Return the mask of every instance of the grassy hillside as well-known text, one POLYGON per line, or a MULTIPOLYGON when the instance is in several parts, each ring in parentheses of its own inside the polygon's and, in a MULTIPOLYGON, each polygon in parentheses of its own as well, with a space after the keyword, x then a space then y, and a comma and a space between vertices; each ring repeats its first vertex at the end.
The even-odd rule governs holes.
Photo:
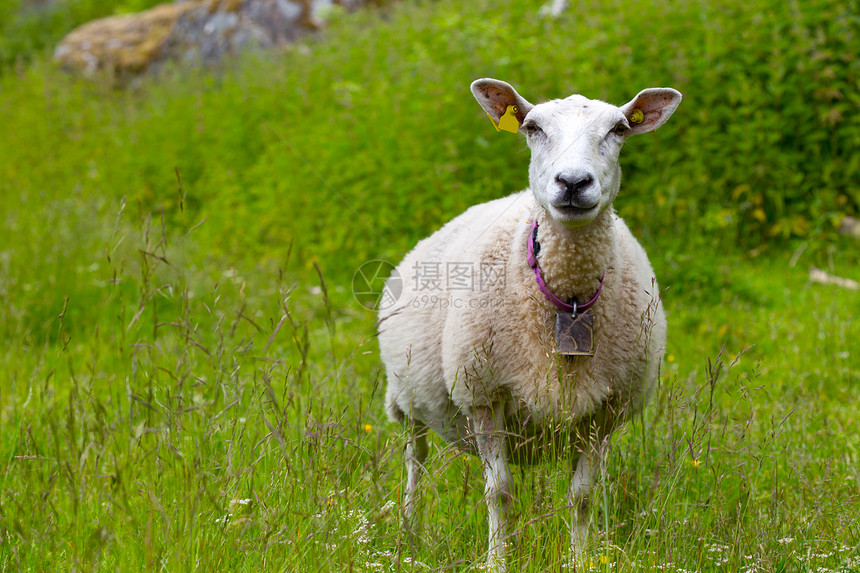
MULTIPOLYGON (((496 133, 467 90, 472 79, 487 76, 507 80, 533 102, 577 92, 621 104, 645 86, 673 86, 686 95, 680 109, 660 132, 631 140, 623 153, 624 185, 615 206, 647 248, 662 287, 671 329, 661 386, 646 414, 617 435, 599 490, 602 534, 584 562, 586 570, 860 571, 860 403, 858 294, 808 281, 810 266, 860 280, 858 243, 834 231, 843 215, 858 214, 860 163, 857 2, 587 2, 555 21, 537 17, 538 4, 441 2, 401 4, 337 18, 323 39, 233 62, 221 70, 174 69, 121 90, 109 78, 75 79, 54 68, 41 52, 0 76, 0 461, 0 570, 287 570, 312 571, 463 570, 482 562, 486 539, 480 462, 435 442, 421 494, 424 525, 415 539, 399 530, 403 434, 382 415, 383 379, 374 338, 374 315, 355 302, 350 286, 356 268, 371 259, 397 260, 416 242, 468 206, 526 187, 528 152, 519 136, 496 133)), ((551 571, 568 564, 564 461, 515 472, 513 571, 551 571)))

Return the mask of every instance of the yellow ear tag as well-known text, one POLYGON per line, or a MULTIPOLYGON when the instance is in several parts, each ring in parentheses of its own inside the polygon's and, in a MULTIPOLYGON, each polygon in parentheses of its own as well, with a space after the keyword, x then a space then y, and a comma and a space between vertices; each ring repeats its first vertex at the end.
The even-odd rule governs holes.
POLYGON ((516 116, 518 110, 517 106, 509 105, 504 115, 500 118, 498 128, 500 130, 504 130, 513 133, 517 133, 519 129, 519 122, 516 116))
POLYGON ((516 116, 519 107, 512 105, 508 105, 505 113, 498 122, 492 118, 488 112, 487 114, 497 131, 505 130, 513 133, 517 133, 519 129, 519 122, 516 116))
POLYGON ((642 123, 644 120, 644 114, 641 109, 638 108, 633 110, 630 117, 630 121, 633 123, 638 124, 642 123))

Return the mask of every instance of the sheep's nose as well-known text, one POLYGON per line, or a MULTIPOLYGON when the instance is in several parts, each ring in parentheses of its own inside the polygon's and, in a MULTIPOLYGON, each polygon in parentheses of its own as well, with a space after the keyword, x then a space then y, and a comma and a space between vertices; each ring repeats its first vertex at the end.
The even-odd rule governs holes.
POLYGON ((594 178, 590 173, 578 171, 576 172, 564 172, 560 173, 556 176, 556 180, 561 187, 566 193, 566 197, 569 201, 592 185, 594 178))

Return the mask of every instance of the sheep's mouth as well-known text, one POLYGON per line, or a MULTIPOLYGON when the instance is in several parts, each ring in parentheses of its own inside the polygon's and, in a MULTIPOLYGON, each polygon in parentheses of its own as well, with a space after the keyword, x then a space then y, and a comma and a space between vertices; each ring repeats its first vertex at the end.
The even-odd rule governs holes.
POLYGON ((570 204, 565 205, 552 205, 552 210, 562 217, 554 217, 563 220, 579 220, 590 217, 596 210, 599 204, 586 207, 581 207, 570 204))

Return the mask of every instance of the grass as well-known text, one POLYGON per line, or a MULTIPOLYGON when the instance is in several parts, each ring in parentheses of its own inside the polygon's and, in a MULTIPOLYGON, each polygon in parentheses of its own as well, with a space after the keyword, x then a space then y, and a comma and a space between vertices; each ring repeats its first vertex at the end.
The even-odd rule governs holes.
MULTIPOLYGON (((0 79, 0 196, 3 202, 0 258, 0 570, 163 570, 411 571, 480 568, 487 547, 480 463, 434 440, 419 503, 423 526, 414 540, 399 528, 404 433, 383 416, 384 379, 374 338, 374 315, 354 301, 349 282, 362 261, 380 258, 396 261, 411 245, 467 206, 524 187, 527 155, 517 138, 497 136, 465 90, 473 77, 495 75, 552 96, 575 90, 621 102, 646 83, 680 86, 689 96, 671 123, 624 151, 625 185, 616 206, 645 244, 663 288, 671 332, 661 384, 645 414, 616 435, 597 489, 602 530, 584 568, 597 571, 860 571, 860 457, 857 293, 808 282, 811 265, 858 280, 859 244, 833 233, 830 218, 852 209, 854 189, 829 172, 802 183, 823 188, 805 212, 789 192, 782 208, 757 170, 795 157, 804 148, 786 145, 775 160, 745 140, 736 146, 701 119, 705 80, 733 76, 718 32, 744 8, 686 7, 657 21, 657 37, 711 53, 659 60, 655 42, 601 34, 571 17, 555 23, 534 19, 534 7, 470 7, 456 11, 445 4, 397 6, 381 18, 373 11, 334 23, 344 42, 314 42, 273 55, 247 58, 219 72, 175 70, 133 89, 67 77, 42 59, 0 79), (587 62, 559 48, 569 43, 569 25, 599 58, 587 62), (787 234, 773 227, 798 217, 806 224, 787 234), (710 179, 740 156, 736 173, 710 179), (759 207, 773 226, 752 226, 759 207), (559 77, 558 69, 576 69, 578 79, 559 77), (707 61, 717 76, 701 75, 707 61)), ((567 564, 566 464, 562 461, 514 471, 512 571, 555 571, 567 564)), ((637 32, 625 10, 594 7, 590 18, 637 32)), ((837 130, 821 162, 851 162, 837 130)), ((766 111, 745 110, 749 122, 766 111)))
MULTIPOLYGON (((88 333, 59 307, 50 327, 56 341, 32 345, 12 340, 5 355, 2 401, 2 566, 7 569, 157 569, 417 570, 476 565, 483 560, 485 529, 480 463, 433 441, 429 475, 421 487, 424 528, 414 548, 398 526, 404 435, 382 418, 382 378, 373 339, 373 316, 330 284, 327 294, 264 273, 199 279, 179 264, 188 245, 164 243, 165 232, 147 218, 141 230, 125 239, 139 252, 134 274, 106 269, 98 311, 114 315, 88 333)), ((804 271, 782 259, 764 263, 733 259, 718 273, 721 282, 732 285, 713 302, 714 283, 691 287, 686 300, 674 297, 672 280, 665 300, 672 329, 662 384, 645 416, 616 435, 598 491, 606 527, 593 554, 594 570, 636 570, 672 564, 672 570, 851 571, 857 568, 858 497, 857 360, 850 342, 858 337, 854 294, 808 283, 804 271)), ((518 570, 556 570, 567 560, 564 492, 568 475, 563 461, 515 472, 514 518, 519 538, 511 558, 518 570)))

